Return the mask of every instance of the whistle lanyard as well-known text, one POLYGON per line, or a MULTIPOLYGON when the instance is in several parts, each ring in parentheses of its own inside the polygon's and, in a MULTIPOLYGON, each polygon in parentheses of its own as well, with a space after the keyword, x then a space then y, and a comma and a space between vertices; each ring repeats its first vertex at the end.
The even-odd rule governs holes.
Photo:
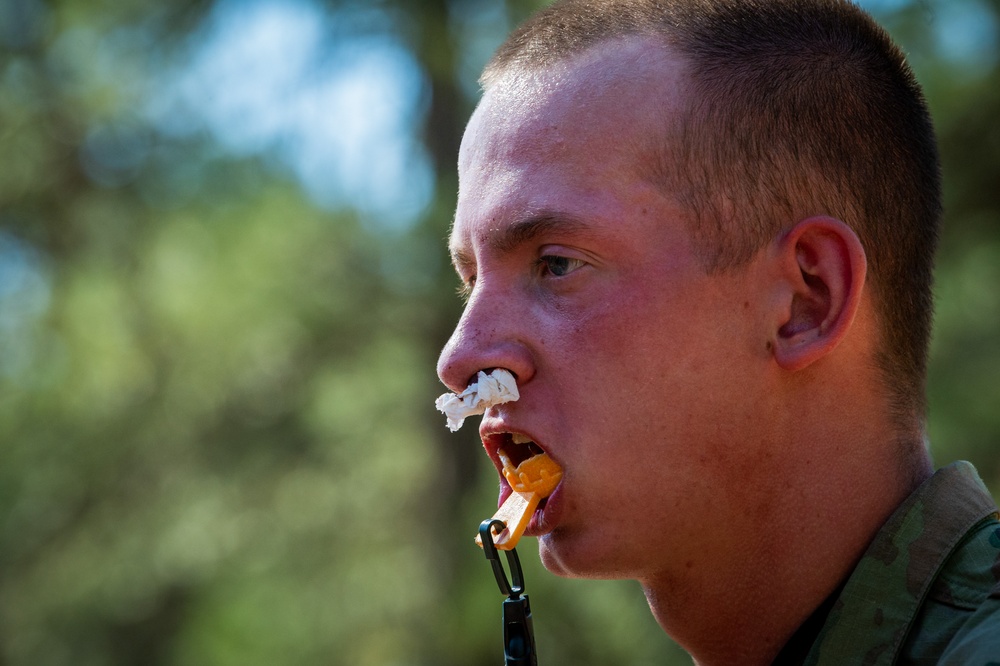
POLYGON ((493 528, 503 531, 505 525, 501 520, 489 519, 481 524, 479 531, 485 555, 489 561, 501 593, 508 596, 503 603, 503 630, 505 666, 537 666, 537 658, 535 648, 531 613, 528 597, 524 593, 525 588, 522 570, 516 550, 512 548, 504 551, 511 574, 510 582, 499 558, 499 554, 493 540, 493 528))

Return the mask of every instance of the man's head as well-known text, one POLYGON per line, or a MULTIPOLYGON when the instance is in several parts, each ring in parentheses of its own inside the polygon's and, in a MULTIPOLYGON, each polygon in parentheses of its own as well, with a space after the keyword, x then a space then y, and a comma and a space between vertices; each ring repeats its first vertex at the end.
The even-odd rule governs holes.
POLYGON ((925 412, 924 387, 932 314, 932 272, 941 208, 938 158, 932 124, 921 93, 904 58, 888 36, 861 8, 842 0, 568 0, 541 11, 512 34, 488 64, 481 79, 487 91, 498 82, 548 67, 601 43, 630 36, 648 36, 674 48, 686 63, 687 103, 677 118, 667 115, 645 145, 631 147, 650 181, 658 183, 693 213, 692 231, 707 270, 716 271, 741 265, 791 224, 810 215, 829 215, 848 223, 859 236, 867 253, 869 277, 879 315, 881 339, 876 357, 900 424, 909 426, 925 412))
MULTIPOLYGON (((807 594, 822 592, 856 556, 905 481, 889 478, 899 466, 886 442, 896 436, 877 351, 898 347, 896 337, 881 341, 896 279, 929 283, 914 266, 930 259, 936 216, 936 171, 928 126, 922 149, 865 145, 897 142, 879 105, 907 106, 893 96, 915 95, 904 76, 897 92, 883 93, 889 74, 868 86, 875 101, 852 84, 829 81, 878 58, 843 45, 844 36, 816 45, 831 14, 854 16, 838 33, 853 33, 862 22, 840 5, 828 3, 798 30, 770 15, 789 3, 773 0, 725 19, 720 5, 739 13, 736 3, 569 2, 556 5, 515 33, 486 70, 484 96, 467 128, 459 158, 459 198, 449 246, 468 295, 466 308, 439 361, 439 375, 452 390, 462 390, 478 371, 503 366, 516 376, 522 399, 487 411, 479 431, 495 463, 497 448, 530 438, 564 468, 561 482, 531 523, 547 568, 570 575, 637 578, 685 607, 689 618, 714 581, 746 580, 748 563, 788 568, 805 562, 794 540, 818 543, 813 528, 837 534, 837 543, 822 551, 822 582, 788 576, 781 582, 807 594), (881 284, 874 296, 866 281, 867 255, 885 247, 919 258, 872 257, 881 284), (922 218, 904 190, 930 201, 922 218), (909 162, 921 157, 926 179, 909 162), (754 27, 741 43, 742 20, 754 27), (909 237, 898 229, 920 224, 909 237)), ((926 314, 929 297, 907 294, 902 311, 926 314)), ((917 98, 909 122, 923 127, 927 119, 917 98)), ((899 74, 899 61, 881 66, 899 74)))

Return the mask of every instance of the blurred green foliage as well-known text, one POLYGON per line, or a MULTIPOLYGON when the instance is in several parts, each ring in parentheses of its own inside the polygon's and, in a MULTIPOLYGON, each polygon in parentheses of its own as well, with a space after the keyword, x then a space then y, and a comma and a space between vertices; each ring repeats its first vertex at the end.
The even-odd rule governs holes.
MULTIPOLYGON (((470 430, 451 436, 430 404, 439 391, 433 362, 459 313, 443 243, 455 196, 454 163, 462 128, 475 100, 477 70, 511 25, 542 3, 525 0, 328 1, 316 7, 336 25, 397 41, 418 63, 421 94, 410 126, 427 157, 434 189, 413 223, 394 225, 350 202, 316 204, 271 147, 234 151, 205 127, 178 132, 143 109, 207 34, 210 2, 0 0, 0 484, 0 665, 500 664, 500 595, 471 536, 495 504, 495 479, 470 430)), ((945 162, 948 213, 938 281, 939 309, 931 385, 931 444, 938 462, 970 458, 995 490, 1000 488, 1000 384, 1000 227, 1000 72, 997 49, 1000 2, 872 2, 872 8, 910 51, 937 117, 945 162), (978 41, 957 49, 946 20, 957 8, 974 17, 978 41)), ((551 664, 687 664, 687 658, 657 628, 635 583, 559 580, 544 572, 527 544, 522 549, 542 661, 551 664)))

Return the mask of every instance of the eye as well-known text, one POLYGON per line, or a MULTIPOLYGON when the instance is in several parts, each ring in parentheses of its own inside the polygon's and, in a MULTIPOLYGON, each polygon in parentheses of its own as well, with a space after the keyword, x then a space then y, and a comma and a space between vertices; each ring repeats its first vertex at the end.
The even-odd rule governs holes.
POLYGON ((473 275, 460 283, 457 288, 457 292, 463 303, 467 303, 475 286, 476 276, 473 275))
POLYGON ((584 261, 579 259, 558 255, 544 255, 536 263, 551 275, 557 277, 563 277, 586 265, 584 261))

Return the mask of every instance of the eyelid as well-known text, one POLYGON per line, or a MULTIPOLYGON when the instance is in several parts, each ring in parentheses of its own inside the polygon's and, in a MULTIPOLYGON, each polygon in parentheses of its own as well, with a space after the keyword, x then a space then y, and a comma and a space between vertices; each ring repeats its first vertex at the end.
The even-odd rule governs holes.
POLYGON ((538 258, 549 256, 556 256, 579 261, 589 264, 594 264, 594 259, 591 254, 580 249, 571 246, 555 244, 548 244, 540 247, 538 251, 538 258))
POLYGON ((562 278, 567 277, 588 265, 592 264, 590 257, 585 253, 571 247, 559 245, 546 245, 539 248, 538 254, 538 258, 535 262, 536 266, 545 269, 554 278, 562 278), (565 273, 561 275, 551 270, 550 263, 550 259, 558 259, 566 261, 570 263, 572 267, 565 273))

